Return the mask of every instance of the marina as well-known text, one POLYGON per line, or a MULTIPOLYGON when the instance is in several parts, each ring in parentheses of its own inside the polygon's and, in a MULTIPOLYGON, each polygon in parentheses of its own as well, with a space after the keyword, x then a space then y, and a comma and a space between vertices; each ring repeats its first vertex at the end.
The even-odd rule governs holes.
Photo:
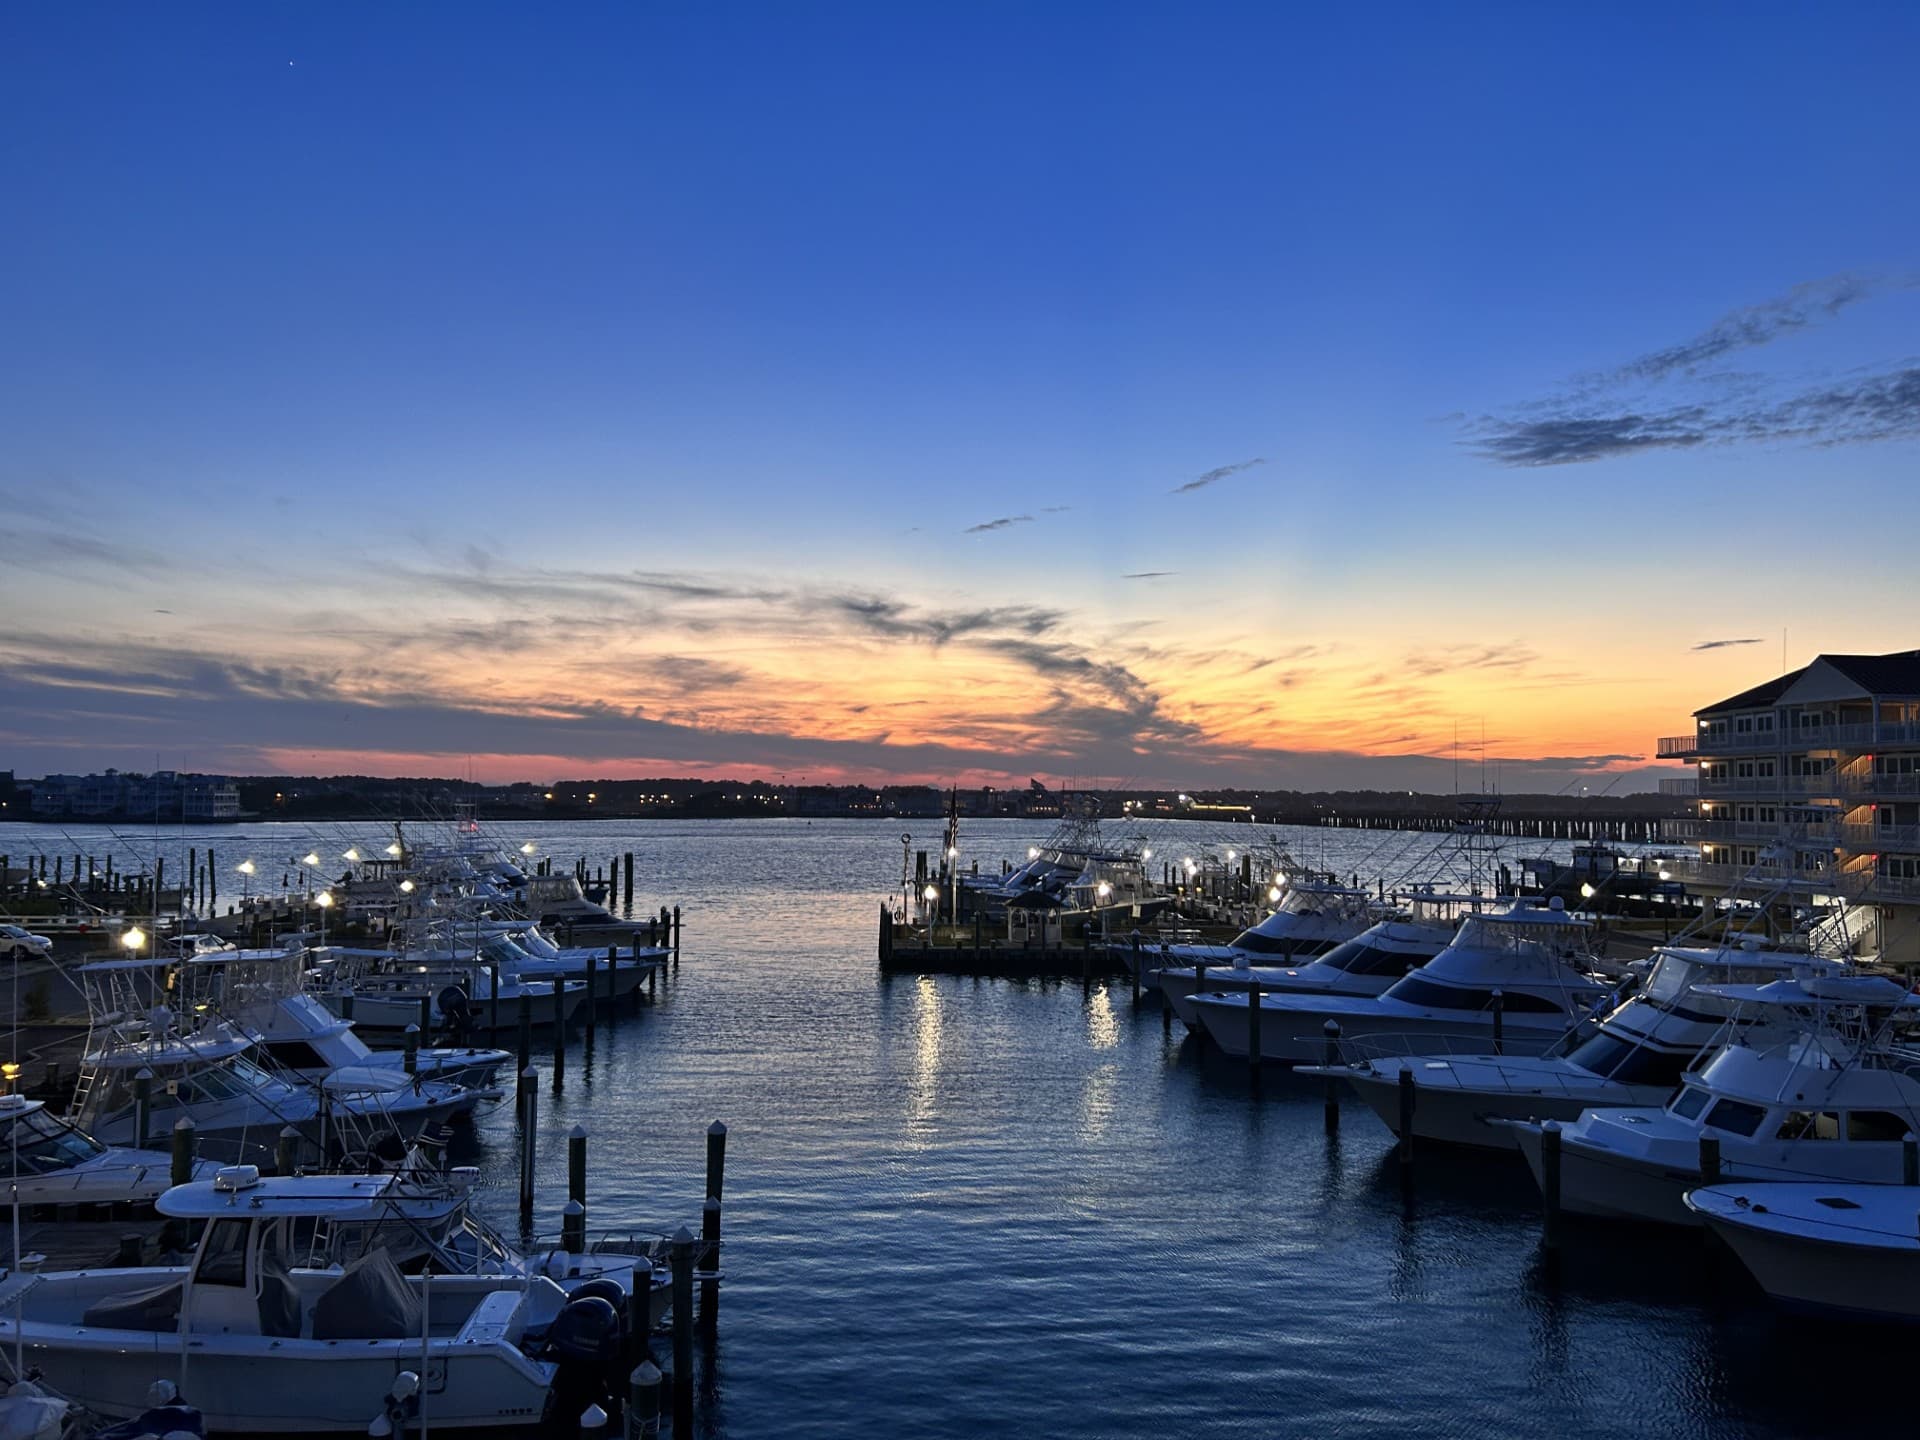
MULTIPOLYGON (((568 1135, 577 1124, 594 1138, 589 1221, 595 1236, 698 1228, 702 1129, 724 1114, 737 1156, 727 1190, 725 1321, 693 1347, 693 1433, 833 1435, 872 1425, 954 1436, 991 1425, 1069 1435, 1268 1434, 1270 1409, 1348 1429, 1390 1375, 1402 1388, 1376 1433, 1468 1423, 1519 1435, 1618 1434, 1679 1425, 1702 1433, 1797 1434, 1815 1412, 1789 1393, 1765 1358, 1843 1342, 1773 1311, 1737 1264, 1690 1241, 1561 1232, 1550 1249, 1538 1189, 1518 1155, 1463 1159, 1441 1144, 1406 1167, 1392 1134, 1357 1098, 1337 1099, 1331 1126, 1325 1078, 1266 1065, 1257 1073, 1184 1025, 1117 947, 1065 946, 1033 977, 898 972, 874 964, 873 905, 890 890, 888 831, 876 823, 771 821, 524 830, 544 855, 633 849, 644 893, 681 904, 688 939, 655 991, 564 1027, 557 1078, 550 1039, 536 1038, 531 1180, 520 1163, 529 1136, 513 1102, 480 1109, 448 1159, 476 1167, 470 1203, 505 1235, 556 1231, 570 1197, 568 1135), (1164 1377, 1147 1395, 1092 1387, 1088 1367, 1122 1334, 1128 1359, 1164 1377), (1521 1361, 1508 1378, 1462 1396, 1450 1376, 1492 1343, 1521 1361), (1223 1326, 1237 1338, 1228 1380, 1211 1357, 1223 1326), (1409 1373, 1391 1341, 1418 1335, 1422 1361, 1409 1373), (1381 1357, 1334 1365, 1331 1351, 1381 1357), (1139 1262, 1163 1256, 1160 1284, 1139 1262)), ((1320 827, 1273 836, 1328 871, 1353 872, 1378 858, 1375 836, 1320 827)), ((996 871, 1050 836, 1032 822, 968 821, 959 840, 996 871)), ((1818 1409, 1829 1433, 1867 1433, 1884 1413, 1868 1399, 1818 1409)), ((277 843, 277 826, 239 826, 216 843, 246 850, 277 843)), ((1224 862, 1223 832, 1163 827, 1224 862)), ((972 964, 970 923, 937 939, 972 964)), ((1892 1338, 1866 1333, 1844 1342, 1869 1354, 1892 1338)))

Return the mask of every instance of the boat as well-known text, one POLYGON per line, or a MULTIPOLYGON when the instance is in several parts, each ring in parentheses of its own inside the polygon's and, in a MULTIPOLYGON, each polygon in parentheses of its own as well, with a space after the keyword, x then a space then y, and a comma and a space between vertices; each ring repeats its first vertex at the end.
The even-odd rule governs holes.
POLYGON ((500 1068, 510 1066, 514 1057, 506 1050, 473 1046, 416 1045, 412 1053, 371 1050, 355 1031, 354 1022, 337 1017, 303 989, 304 958, 300 951, 235 950, 198 956, 183 967, 188 994, 254 1036, 258 1051, 282 1070, 315 1083, 332 1077, 336 1089, 364 1076, 386 1085, 410 1082, 415 1075, 476 1090, 489 1090, 500 1068))
POLYGON ((1588 925, 1554 900, 1543 908, 1518 900, 1502 910, 1465 917, 1449 946, 1426 965, 1408 973, 1377 997, 1213 992, 1193 995, 1191 1003, 1208 1037, 1230 1056, 1250 1055, 1252 1002, 1260 1003, 1260 1058, 1298 1065, 1325 1059, 1330 1022, 1338 1025, 1341 1039, 1388 1035, 1403 1037, 1403 1052, 1488 1047, 1497 1035, 1502 1048, 1522 1055, 1542 1052, 1614 989, 1589 972, 1588 925))
POLYGON ((1257 987, 1269 994, 1380 995, 1412 970, 1437 957, 1452 942, 1458 923, 1455 907, 1458 903, 1478 904, 1472 897, 1415 895, 1401 914, 1377 923, 1306 962, 1295 965, 1250 963, 1246 952, 1237 953, 1228 965, 1169 966, 1154 973, 1162 994, 1177 1016, 1192 1029, 1200 1026, 1191 998, 1196 994, 1245 992, 1257 987))
MULTIPOLYGON (((172 1184, 169 1159, 150 1150, 109 1147, 50 1111, 41 1100, 10 1094, 0 1097, 0 1166, 11 1167, 10 1202, 20 1208, 74 1205, 149 1205, 172 1184)), ((218 1167, 209 1161, 196 1161, 195 1176, 209 1178, 218 1167)))
POLYGON ((592 1399, 623 1379, 622 1318, 640 1306, 650 1326, 664 1300, 661 1276, 646 1255, 603 1250, 519 1256, 470 1213, 465 1194, 477 1172, 463 1168, 439 1177, 413 1169, 368 1176, 330 1174, 264 1178, 251 1166, 235 1166, 163 1194, 160 1213, 203 1227, 189 1264, 12 1276, 0 1291, 0 1343, 86 1407, 113 1418, 139 1414, 156 1381, 169 1381, 201 1410, 210 1433, 243 1435, 366 1434, 395 1398, 414 1402, 420 1430, 531 1429, 540 1423, 556 1390, 592 1399), (403 1396, 395 1391, 402 1371, 414 1378, 403 1396))
POLYGON ((1775 1181, 1699 1186, 1684 1195, 1685 1207, 1724 1241, 1771 1299, 1790 1310, 1873 1320, 1920 1322, 1920 1185, 1775 1181))
MULTIPOLYGON (((1897 983, 1877 975, 1778 980, 1767 985, 1712 987, 1720 995, 1757 1007, 1779 1007, 1777 1019, 1758 1040, 1730 1027, 1730 1036, 1663 1106, 1590 1109, 1559 1129, 1559 1205, 1572 1214, 1697 1227, 1701 1216, 1683 1203, 1687 1190, 1721 1180, 1814 1180, 1893 1184, 1904 1177, 1903 1137, 1920 1129, 1920 1086, 1912 1054, 1894 1043, 1895 1021, 1910 1023, 1920 1001, 1897 983), (1703 1174, 1703 1141, 1717 1155, 1703 1174), (1781 1039, 1781 1028, 1802 1026, 1781 1039)), ((1541 1137, 1545 1123, 1515 1122, 1512 1131, 1537 1180, 1544 1176, 1541 1137)))
POLYGON ((1518 1148, 1512 1128, 1497 1122, 1510 1119, 1574 1120, 1588 1108, 1660 1104, 1712 1048, 1733 1015, 1736 1003, 1710 992, 1715 985, 1765 984, 1777 979, 1845 972, 1844 963, 1790 950, 1763 950, 1753 942, 1729 949, 1674 945, 1657 948, 1643 982, 1605 1012, 1569 1031, 1563 1043, 1540 1056, 1486 1053, 1453 1055, 1383 1054, 1399 1037, 1365 1037, 1342 1045, 1342 1065, 1309 1067, 1312 1073, 1343 1078, 1397 1135, 1401 1116, 1400 1076, 1411 1073, 1418 1089, 1412 1119, 1415 1138, 1502 1150, 1518 1148))
POLYGON ((1311 960, 1360 935, 1392 912, 1392 908, 1368 891, 1318 877, 1287 877, 1276 908, 1224 944, 1190 944, 1162 946, 1144 954, 1143 962, 1156 969, 1311 960))

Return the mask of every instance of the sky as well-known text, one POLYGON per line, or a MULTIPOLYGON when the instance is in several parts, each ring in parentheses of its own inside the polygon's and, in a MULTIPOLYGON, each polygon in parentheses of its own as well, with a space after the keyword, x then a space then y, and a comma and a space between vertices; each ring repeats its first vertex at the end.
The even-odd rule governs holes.
POLYGON ((0 769, 442 774, 495 780, 702 774, 799 780, 1448 789, 1458 756, 1508 790, 1651 789, 1654 737, 1687 731, 1692 710, 1814 656, 1920 646, 1911 538, 1920 522, 1919 6, 1095 4, 22 4, 0 18, 0 769))

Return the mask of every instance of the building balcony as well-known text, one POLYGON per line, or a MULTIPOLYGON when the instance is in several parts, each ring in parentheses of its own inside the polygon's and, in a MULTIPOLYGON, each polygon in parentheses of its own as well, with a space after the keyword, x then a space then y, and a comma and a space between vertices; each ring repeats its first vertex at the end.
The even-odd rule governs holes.
POLYGON ((1848 850, 1856 853, 1890 851, 1902 853, 1920 853, 1920 825, 1886 826, 1871 824, 1846 824, 1838 827, 1837 841, 1848 850))
POLYGON ((1668 796, 1688 797, 1696 796, 1700 793, 1697 775, 1679 778, 1664 778, 1659 781, 1659 793, 1668 796))
POLYGON ((1798 870, 1705 861, 1694 857, 1675 857, 1664 866, 1672 879, 1688 886, 1743 891, 1750 899, 1784 887, 1794 890, 1830 892, 1845 887, 1834 869, 1798 870))
MULTIPOLYGON (((1673 838, 1708 842, 1811 843, 1826 846, 1838 841, 1840 827, 1832 822, 1770 822, 1704 819, 1684 819, 1667 822, 1663 832, 1673 838)), ((1871 827, 1850 827, 1864 830, 1871 827)))
POLYGON ((1659 738, 1656 747, 1657 758, 1676 759, 1812 750, 1834 750, 1866 754, 1877 749, 1920 748, 1920 724, 1905 722, 1864 723, 1828 725, 1790 725, 1769 731, 1745 733, 1705 733, 1659 738))

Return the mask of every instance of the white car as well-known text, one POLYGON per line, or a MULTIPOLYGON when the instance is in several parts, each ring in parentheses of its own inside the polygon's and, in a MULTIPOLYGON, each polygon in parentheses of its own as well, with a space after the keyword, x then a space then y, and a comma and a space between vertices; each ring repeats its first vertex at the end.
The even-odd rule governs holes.
POLYGON ((9 924, 0 924, 0 958, 18 960, 45 958, 50 954, 53 943, 50 937, 30 932, 20 926, 9 924))

